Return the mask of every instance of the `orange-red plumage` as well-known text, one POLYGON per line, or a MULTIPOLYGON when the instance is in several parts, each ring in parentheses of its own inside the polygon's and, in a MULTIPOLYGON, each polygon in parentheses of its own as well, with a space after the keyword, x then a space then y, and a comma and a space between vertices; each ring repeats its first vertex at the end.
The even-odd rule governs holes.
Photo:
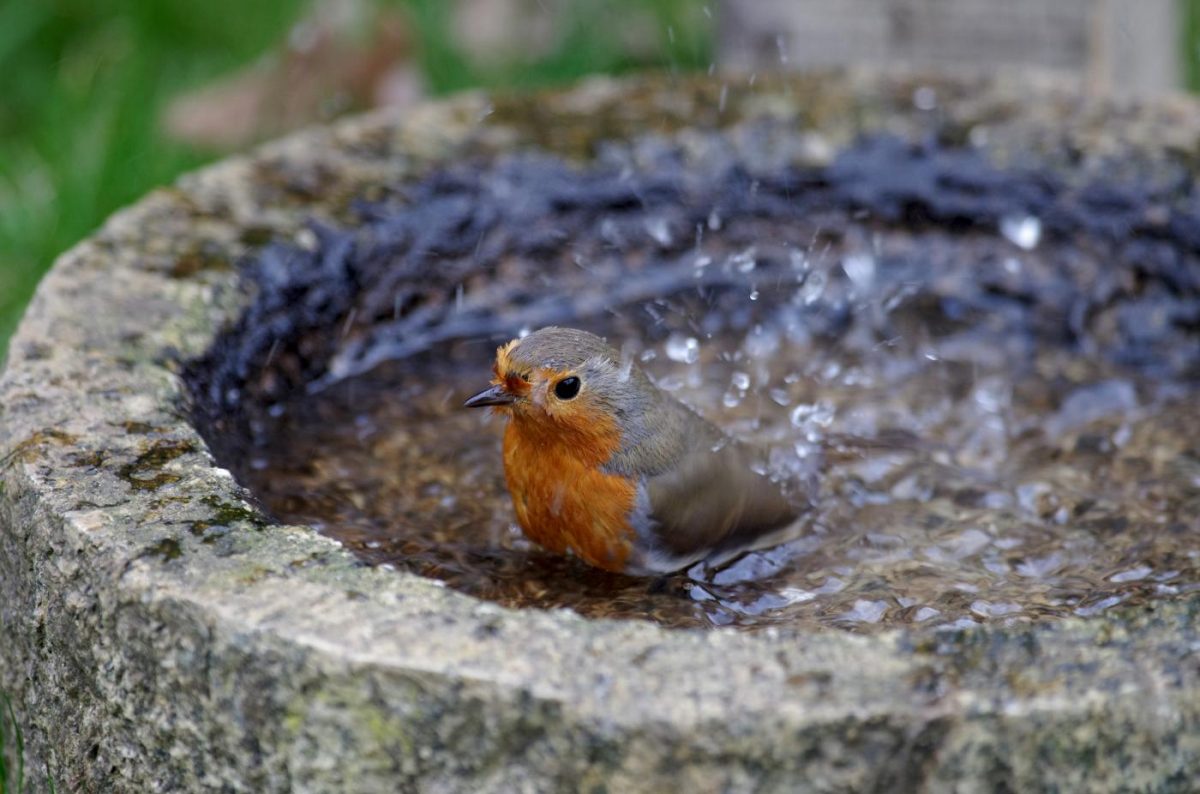
POLYGON ((615 435, 592 431, 603 427, 604 421, 599 419, 592 427, 576 426, 562 436, 549 432, 531 420, 514 417, 506 429, 503 448, 506 478, 518 520, 530 540, 558 553, 572 552, 590 564, 610 571, 623 571, 629 556, 634 534, 627 518, 635 506, 636 488, 628 478, 602 472, 599 465, 610 458, 616 446, 615 435))

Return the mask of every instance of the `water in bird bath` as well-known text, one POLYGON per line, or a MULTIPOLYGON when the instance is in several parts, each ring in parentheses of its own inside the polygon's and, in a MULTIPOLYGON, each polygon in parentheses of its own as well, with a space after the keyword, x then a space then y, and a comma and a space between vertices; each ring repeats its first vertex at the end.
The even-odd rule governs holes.
POLYGON ((317 229, 307 242, 268 247, 250 268, 261 294, 242 322, 191 375, 210 444, 270 513, 282 521, 311 524, 368 560, 434 578, 473 595, 517 607, 568 607, 590 617, 640 618, 675 626, 878 628, 1097 614, 1115 606, 1200 588, 1200 419, 1194 411, 1200 279, 1185 208, 1170 187, 1073 185, 1037 171, 997 171, 977 152, 882 139, 865 141, 824 167, 741 161, 735 148, 717 136, 681 147, 657 139, 613 147, 585 170, 542 158, 516 158, 441 171, 367 206, 356 229, 317 229), (494 346, 525 329, 555 322, 602 333, 659 384, 733 435, 769 447, 771 470, 808 502, 801 538, 720 569, 652 580, 619 577, 540 550, 515 529, 498 452, 502 421, 460 409, 462 399, 487 382, 494 346))

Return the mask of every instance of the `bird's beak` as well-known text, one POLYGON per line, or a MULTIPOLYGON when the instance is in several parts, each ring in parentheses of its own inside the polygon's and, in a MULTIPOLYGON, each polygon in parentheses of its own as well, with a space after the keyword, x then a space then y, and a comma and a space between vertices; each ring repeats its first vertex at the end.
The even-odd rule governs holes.
POLYGON ((511 405, 516 400, 515 396, 508 391, 501 385, 493 385, 467 399, 463 405, 468 408, 511 405))

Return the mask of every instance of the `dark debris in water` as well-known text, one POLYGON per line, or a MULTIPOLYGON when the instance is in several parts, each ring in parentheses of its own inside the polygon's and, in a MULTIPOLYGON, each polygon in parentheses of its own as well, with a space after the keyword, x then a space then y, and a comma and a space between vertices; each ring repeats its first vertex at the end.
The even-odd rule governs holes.
MULTIPOLYGON (((350 229, 313 225, 306 239, 270 244, 241 266, 254 297, 242 319, 185 372, 197 421, 217 456, 278 518, 312 523, 375 563, 388 562, 506 604, 572 607, 585 614, 652 618, 669 625, 770 625, 800 619, 842 628, 957 619, 1009 619, 1097 611, 1181 587, 1195 563, 1167 536, 1200 500, 1181 486, 1192 474, 1162 471, 1152 449, 1166 438, 1144 409, 1190 394, 1200 374, 1200 208, 1185 167, 1167 164, 1150 178, 1107 183, 1056 168, 998 168, 979 150, 881 137, 865 138, 823 167, 750 165, 732 144, 715 134, 685 147, 658 139, 611 145, 586 169, 532 154, 446 167, 357 207, 362 223, 350 229), (625 342, 657 379, 737 431, 762 436, 820 460, 823 481, 813 514, 815 545, 710 580, 656 587, 589 570, 531 548, 512 532, 493 433, 454 408, 465 391, 487 379, 492 346, 525 329, 556 323, 588 327, 625 342), (697 339, 700 378, 676 341, 697 339), (1092 553, 1095 571, 1069 570, 1092 553), (1153 574, 1137 577, 1142 559, 1154 559, 1153 574)), ((1196 431, 1194 422, 1171 413, 1177 434, 1196 431)))

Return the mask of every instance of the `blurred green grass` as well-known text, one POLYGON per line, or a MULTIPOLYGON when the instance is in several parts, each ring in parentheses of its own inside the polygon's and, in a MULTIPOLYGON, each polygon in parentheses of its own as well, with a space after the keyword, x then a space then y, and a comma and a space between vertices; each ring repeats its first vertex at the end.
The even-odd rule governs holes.
POLYGON ((1179 42, 1181 60, 1183 65, 1185 86, 1192 92, 1200 92, 1200 0, 1178 0, 1182 5, 1182 13, 1181 38, 1179 42))
POLYGON ((12 703, 6 693, 0 690, 0 794, 21 794, 24 788, 23 749, 23 740, 12 703))
MULTIPOLYGON (((154 0, 0 0, 0 74, 5 90, 0 93, 0 360, 8 337, 37 282, 54 257, 95 229, 110 213, 182 172, 214 158, 166 139, 158 129, 158 116, 168 99, 183 90, 203 84, 249 62, 280 41, 305 4, 304 0, 154 0)), ((476 86, 530 87, 572 80, 584 74, 653 66, 687 69, 706 66, 711 60, 707 26, 696 24, 703 6, 696 0, 614 0, 569 4, 568 32, 556 49, 537 61, 484 71, 472 66, 451 41, 449 4, 443 0, 390 0, 408 9, 422 47, 421 62, 428 85, 435 94, 476 86), (649 11, 660 25, 658 54, 651 63, 631 62, 617 42, 597 35, 596 14, 618 19, 633 5, 649 11)))

